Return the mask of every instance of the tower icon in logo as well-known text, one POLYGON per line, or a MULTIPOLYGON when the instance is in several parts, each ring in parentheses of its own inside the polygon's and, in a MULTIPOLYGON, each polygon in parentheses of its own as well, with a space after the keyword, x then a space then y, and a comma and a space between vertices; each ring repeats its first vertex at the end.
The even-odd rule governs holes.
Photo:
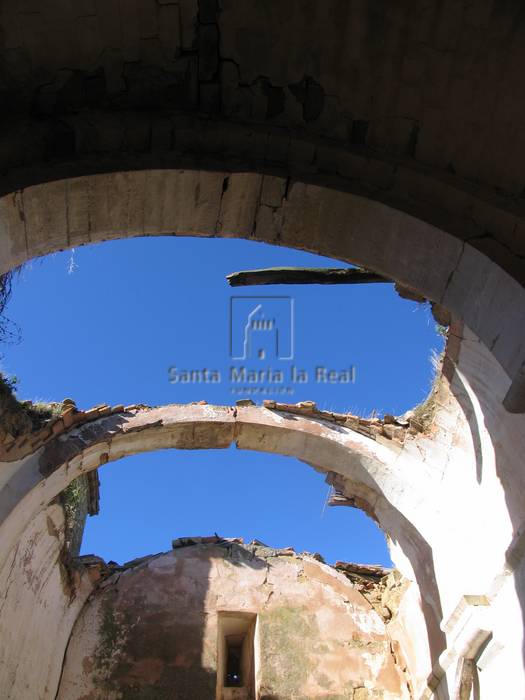
POLYGON ((258 360, 293 359, 294 347, 294 313, 293 300, 289 297, 231 297, 230 304, 230 354, 233 359, 244 360, 258 360))
POLYGON ((251 359, 257 358, 262 360, 273 355, 278 358, 278 331, 275 319, 269 319, 265 317, 263 306, 259 303, 248 317, 248 321, 245 327, 244 346, 244 357, 251 359))

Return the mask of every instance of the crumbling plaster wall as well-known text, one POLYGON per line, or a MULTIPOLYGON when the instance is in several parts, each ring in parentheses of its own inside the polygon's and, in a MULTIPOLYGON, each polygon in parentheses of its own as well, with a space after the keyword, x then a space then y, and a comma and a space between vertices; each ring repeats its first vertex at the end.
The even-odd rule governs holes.
POLYGON ((68 569, 63 559, 65 539, 65 521, 63 508, 58 502, 43 508, 33 519, 7 555, 6 565, 0 570, 0 589, 2 593, 0 605, 0 682, 1 696, 7 700, 54 700, 61 672, 66 645, 73 625, 87 597, 93 589, 89 577, 81 572, 68 569))
POLYGON ((442 685, 440 698, 454 697, 457 666, 464 654, 478 654, 489 632, 493 633, 492 649, 498 648, 499 661, 486 666, 482 674, 482 698, 490 698, 504 667, 514 699, 525 693, 522 652, 522 631, 507 632, 523 606, 522 594, 517 595, 512 571, 507 562, 509 550, 519 559, 523 546, 521 537, 525 515, 522 494, 518 486, 522 480, 521 457, 523 453, 521 417, 506 413, 500 402, 509 381, 490 354, 472 333, 453 324, 445 362, 445 375, 434 396, 436 411, 430 432, 404 441, 393 461, 396 478, 390 481, 390 497, 396 504, 396 511, 385 508, 385 500, 370 492, 368 484, 340 475, 328 477, 340 492, 348 494, 357 505, 367 503, 383 529, 389 534, 392 560, 407 578, 418 582, 419 589, 408 590, 390 633, 402 646, 413 678, 428 677, 428 657, 432 658, 433 672, 429 678, 430 690, 442 685), (426 603, 440 623, 432 627, 427 614, 424 634, 416 612, 418 595, 424 608, 426 603), (426 645, 430 656, 421 653, 426 645), (434 587, 428 587, 429 580, 436 582, 434 587))
MULTIPOLYGON (((419 467, 427 482, 423 498, 417 497, 411 480, 406 482, 407 501, 402 509, 431 545, 442 612, 441 629, 446 633, 447 647, 436 662, 424 697, 431 697, 432 691, 439 700, 459 697, 459 669, 464 658, 475 660, 479 670, 480 698, 497 698, 503 677, 508 698, 518 698, 525 696, 524 649, 525 590, 523 585, 525 566, 525 508, 522 460, 525 449, 523 418, 506 412, 500 402, 508 387, 508 378, 486 348, 467 328, 452 324, 443 373, 451 384, 444 383, 436 396, 437 410, 430 436, 405 444, 405 448, 418 450, 421 460, 419 467)), ((412 656, 410 618, 415 607, 409 604, 410 589, 403 600, 396 620, 390 632, 400 643, 407 657, 417 665, 421 662, 420 651, 412 656)), ((393 543, 392 556, 397 565, 408 573, 403 564, 404 553, 393 543)))
POLYGON ((154 557, 105 580, 83 610, 75 626, 68 646, 58 700, 124 697, 128 700, 150 697, 159 700, 175 696, 181 700, 214 700, 218 646, 218 614, 225 611, 257 614, 256 643, 256 678, 257 698, 308 698, 409 700, 406 677, 396 661, 383 620, 344 575, 308 556, 255 544, 245 545, 225 542, 221 545, 199 544, 154 557))
MULTIPOLYGON (((2 500, 5 519, 1 531, 5 538, 15 541, 35 512, 65 486, 69 480, 104 463, 135 452, 163 447, 195 448, 228 447, 234 440, 240 448, 263 450, 296 456, 324 471, 326 464, 345 473, 355 473, 373 488, 378 478, 384 486, 392 479, 389 463, 396 454, 389 446, 364 435, 357 430, 342 427, 330 421, 254 407, 225 408, 203 405, 186 405, 149 409, 134 407, 101 407, 85 413, 70 408, 49 428, 45 428, 32 439, 21 439, 10 445, 4 457, 2 500)), ((420 655, 425 658, 424 673, 428 671, 428 634, 423 620, 418 626, 422 631, 420 655)), ((413 612, 412 621, 422 613, 418 606, 413 612)), ((390 521, 397 526, 395 518, 390 521)))
MULTIPOLYGON (((445 372, 452 375, 452 388, 468 421, 474 459, 460 465, 476 481, 480 498, 475 519, 469 501, 474 488, 466 484, 464 490, 458 492, 458 499, 464 504, 465 524, 454 531, 461 534, 465 559, 463 566, 470 569, 470 593, 474 595, 472 599, 462 599, 444 625, 452 648, 470 658, 478 658, 481 698, 497 697, 503 677, 509 698, 525 696, 525 639, 524 635, 525 603, 524 577, 525 567, 525 515, 523 455, 525 451, 525 432, 522 417, 506 413, 501 404, 501 399, 508 387, 508 378, 482 343, 467 328, 453 327, 450 356, 455 356, 455 367, 445 365, 445 372), (487 636, 484 631, 491 633, 487 647, 482 646, 487 636)), ((454 657, 447 669, 448 687, 457 690, 456 663, 454 657)), ((441 664, 446 667, 449 661, 445 654, 441 664)))

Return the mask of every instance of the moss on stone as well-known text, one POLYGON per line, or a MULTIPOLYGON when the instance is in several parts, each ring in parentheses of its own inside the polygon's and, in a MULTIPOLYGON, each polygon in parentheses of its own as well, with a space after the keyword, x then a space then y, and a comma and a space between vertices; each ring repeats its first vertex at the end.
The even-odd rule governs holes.
POLYGON ((116 693, 115 697, 123 697, 127 700, 171 700, 175 689, 178 700, 193 700, 197 698, 215 698, 216 672, 203 668, 201 663, 202 640, 202 619, 195 624, 175 625, 160 622, 153 624, 151 617, 143 615, 144 605, 140 597, 133 600, 133 604, 122 609, 114 605, 114 591, 108 589, 101 604, 98 635, 99 641, 94 657, 94 681, 97 688, 109 697, 112 692, 116 693), (144 655, 144 649, 147 649, 147 656, 160 664, 159 678, 154 681, 148 679, 141 665, 144 655), (183 655, 192 650, 191 660, 181 664, 173 664, 178 653, 183 655))
POLYGON ((117 624, 114 607, 107 595, 103 601, 101 608, 101 618, 99 631, 99 635, 100 642, 95 657, 96 666, 101 670, 107 670, 112 659, 113 654, 116 649, 119 632, 119 625, 117 624))
POLYGON ((70 483, 58 497, 64 511, 65 523, 65 532, 64 555, 69 559, 77 557, 79 553, 86 520, 88 512, 89 487, 86 475, 82 475, 70 483))
POLYGON ((263 677, 262 682, 265 693, 287 697, 296 695, 300 689, 306 682, 311 668, 310 651, 306 640, 318 639, 318 627, 314 615, 303 610, 284 607, 262 613, 260 619, 262 666, 263 677), (290 662, 285 670, 277 664, 283 649, 287 649, 287 658, 290 662))
POLYGON ((101 605, 101 612, 99 628, 99 643, 94 655, 95 677, 95 682, 98 687, 106 691, 119 690, 119 685, 115 679, 115 671, 118 666, 122 672, 122 654, 128 631, 130 626, 126 622, 122 613, 116 611, 109 593, 104 596, 101 605))
POLYGON ((62 412, 62 403, 48 403, 42 402, 20 401, 16 396, 16 388, 18 381, 16 377, 8 377, 0 372, 0 430, 4 437, 9 436, 15 438, 26 433, 34 432, 44 425, 44 423, 62 412))

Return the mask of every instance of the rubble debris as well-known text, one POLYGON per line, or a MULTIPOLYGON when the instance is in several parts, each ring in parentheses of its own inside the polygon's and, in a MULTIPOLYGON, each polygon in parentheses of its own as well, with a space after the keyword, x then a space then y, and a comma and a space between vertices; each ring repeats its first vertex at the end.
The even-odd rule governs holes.
POLYGON ((337 490, 333 490, 328 499, 327 505, 332 506, 340 506, 338 505, 347 506, 354 506, 354 499, 337 490))
POLYGON ((400 418, 387 413, 383 419, 375 417, 365 418, 350 414, 345 414, 329 411, 319 410, 314 401, 303 401, 296 404, 281 403, 274 400, 263 400, 263 406, 267 409, 302 415, 317 418, 346 427, 374 440, 383 438, 403 444, 405 440, 407 432, 413 435, 424 431, 425 427, 415 418, 410 417, 406 419, 407 414, 400 418))
POLYGON ((344 574, 370 603, 387 624, 397 613, 401 599, 409 584, 402 576, 397 569, 391 569, 376 565, 366 565, 337 561, 334 568, 344 574))
MULTIPOLYGON (((8 433, 0 431, 0 461, 8 462, 18 460, 37 450, 49 440, 59 437, 70 429, 89 422, 112 415, 132 413, 151 410, 152 407, 141 404, 123 405, 119 404, 112 407, 104 403, 85 411, 77 408, 72 399, 66 399, 60 404, 52 404, 58 408, 36 431, 29 430, 16 437, 8 433)), ((403 444, 407 434, 414 435, 427 432, 429 428, 429 420, 422 418, 419 407, 398 417, 388 414, 382 419, 375 417, 365 418, 350 414, 332 412, 318 409, 314 401, 302 401, 295 404, 281 403, 274 400, 263 400, 263 407, 267 409, 301 415, 318 419, 350 429, 372 439, 403 444)), ((237 401, 234 409, 234 417, 238 408, 256 406, 252 399, 242 399, 237 401)), ((209 405, 204 399, 188 405, 209 405)), ((128 431, 140 431, 147 426, 136 426, 128 431)))
POLYGON ((223 538, 218 535, 214 535, 212 536, 182 537, 174 539, 172 542, 172 549, 174 549, 191 546, 202 544, 243 544, 244 542, 242 538, 223 538))
POLYGON ((396 282, 394 286, 395 290, 401 298, 419 303, 424 303, 428 301, 426 297, 423 296, 414 290, 400 284, 396 282))
MULTIPOLYGON (((371 565, 337 561, 331 568, 348 578, 359 593, 363 595, 386 623, 394 618, 408 583, 396 569, 388 568, 378 565, 371 565)), ((224 538, 216 534, 209 536, 193 536, 176 538, 172 542, 172 549, 214 545, 231 548, 232 557, 247 556, 265 559, 284 556, 307 560, 311 559, 324 564, 326 563, 321 554, 308 552, 296 553, 293 547, 279 548, 271 547, 256 538, 246 545, 241 537, 224 538)), ((85 569, 94 584, 101 584, 113 574, 131 569, 157 557, 163 556, 163 552, 138 558, 121 565, 112 561, 106 563, 102 558, 91 554, 76 557, 74 562, 79 569, 85 569)))

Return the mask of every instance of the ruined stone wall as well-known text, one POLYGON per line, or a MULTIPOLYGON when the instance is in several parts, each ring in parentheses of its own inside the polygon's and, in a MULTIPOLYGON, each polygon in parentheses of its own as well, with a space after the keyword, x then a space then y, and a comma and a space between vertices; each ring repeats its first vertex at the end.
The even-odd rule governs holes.
POLYGON ((5 540, 16 543, 46 502, 55 497, 73 477, 126 455, 161 447, 194 448, 226 447, 235 442, 237 447, 293 455, 324 473, 337 490, 339 503, 360 507, 376 519, 389 537, 393 562, 410 583, 397 612, 387 624, 394 650, 401 652, 416 698, 445 698, 457 688, 457 673, 465 660, 480 662, 481 700, 489 700, 501 674, 507 676, 517 699, 525 688, 522 660, 521 629, 514 626, 524 607, 522 576, 525 508, 522 497, 523 416, 505 413, 501 400, 509 381, 490 353, 468 330, 453 326, 445 360, 444 375, 433 398, 435 409, 433 422, 423 431, 416 429, 417 415, 379 421, 317 411, 311 402, 291 406, 267 402, 266 406, 217 407, 201 404, 149 408, 138 406, 99 407, 84 413, 72 409, 63 418, 59 437, 44 428, 29 441, 14 441, 5 453, 2 475, 2 533, 5 540))
POLYGON ((68 646, 58 700, 71 700, 124 697, 128 700, 176 698, 183 700, 211 700, 215 698, 218 642, 218 615, 225 611, 257 614, 255 648, 256 698, 287 700, 292 698, 371 699, 409 699, 407 679, 394 657, 383 620, 346 577, 309 556, 297 556, 290 550, 273 550, 266 546, 228 543, 193 545, 151 558, 104 581, 79 616, 68 646))
MULTIPOLYGON (((211 426, 224 420, 219 409, 199 418, 200 446, 226 446, 237 438, 241 447, 288 451, 323 471, 330 471, 348 502, 364 506, 391 536, 393 557, 413 584, 393 622, 418 689, 443 699, 457 692, 461 660, 479 657, 482 698, 496 697, 501 677, 515 698, 524 696, 522 632, 515 623, 525 608, 523 577, 524 522, 523 419, 504 412, 525 410, 523 139, 523 9, 519 1, 458 3, 433 0, 417 8, 403 3, 279 2, 193 0, 71 3, 8 0, 0 6, 2 122, 0 136, 0 271, 61 248, 128 235, 180 234, 237 236, 305 249, 366 265, 442 304, 469 327, 449 373, 451 394, 443 397, 430 435, 416 436, 401 447, 350 439, 347 427, 328 447, 330 428, 319 418, 295 432, 283 415, 260 412, 251 425, 237 423, 213 440, 211 426), (277 427, 285 427, 286 439, 276 438, 277 427), (484 652, 484 633, 493 635, 484 652)), ((19 629, 11 610, 32 610, 43 659, 50 659, 39 634, 62 640, 45 616, 62 594, 54 568, 45 588, 31 588, 21 573, 23 542, 41 542, 43 552, 29 559, 47 569, 57 546, 46 546, 43 512, 72 476, 126 454, 125 427, 114 443, 108 434, 129 422, 139 432, 141 417, 124 415, 94 426, 91 443, 81 434, 39 437, 15 458, 7 456, 0 472, 3 580, 15 575, 1 612, 9 631, 3 670, 15 694, 23 695, 13 663, 23 660, 33 695, 43 692, 46 661, 39 671, 31 666, 26 633, 34 619, 19 629)), ((191 440, 164 427, 139 434, 132 449, 153 449, 162 438, 167 446, 188 446, 191 440)), ((59 433, 71 429, 62 418, 54 424, 59 433)))

